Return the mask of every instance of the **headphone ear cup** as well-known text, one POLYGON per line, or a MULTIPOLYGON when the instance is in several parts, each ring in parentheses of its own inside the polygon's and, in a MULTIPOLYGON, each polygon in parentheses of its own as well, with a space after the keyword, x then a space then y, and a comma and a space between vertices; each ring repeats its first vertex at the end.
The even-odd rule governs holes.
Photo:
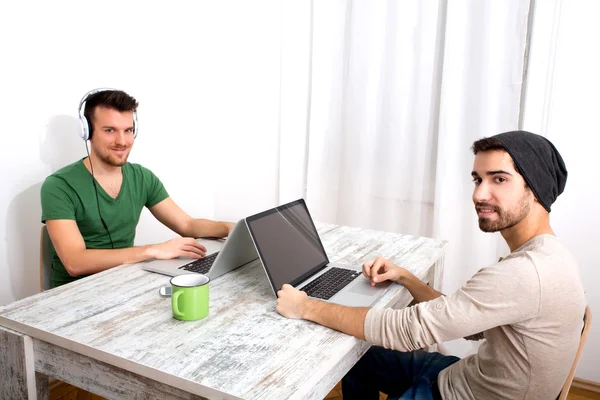
POLYGON ((138 134, 138 124, 137 111, 134 111, 133 113, 134 131, 134 139, 136 139, 138 134))
POLYGON ((87 119, 87 117, 85 120, 86 124, 85 124, 87 129, 86 130, 86 136, 87 136, 86 140, 91 140, 91 136, 93 135, 93 130, 91 125, 87 119))
POLYGON ((85 141, 89 140, 90 136, 90 133, 89 124, 87 120, 84 116, 80 116, 80 122, 81 128, 80 133, 80 137, 85 141))

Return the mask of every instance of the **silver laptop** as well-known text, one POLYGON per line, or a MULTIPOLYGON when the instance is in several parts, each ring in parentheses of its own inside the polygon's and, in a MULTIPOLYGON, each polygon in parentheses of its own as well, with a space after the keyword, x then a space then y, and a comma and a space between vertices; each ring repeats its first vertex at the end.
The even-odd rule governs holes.
POLYGON ((143 269, 149 271, 171 276, 175 276, 187 273, 201 273, 207 275, 209 278, 214 279, 248 263, 258 258, 255 248, 251 239, 244 221, 240 220, 235 225, 230 235, 226 240, 222 239, 213 240, 207 239, 197 239, 197 241, 203 244, 207 249, 206 256, 197 260, 183 257, 167 260, 152 260, 144 265, 143 269))
POLYGON ((272 288, 275 294, 286 283, 306 292, 309 296, 330 302, 348 306, 370 306, 386 292, 391 283, 381 283, 374 287, 370 286, 370 281, 362 275, 362 266, 337 264, 330 263, 307 207, 303 199, 298 200, 246 218, 246 224, 272 288))

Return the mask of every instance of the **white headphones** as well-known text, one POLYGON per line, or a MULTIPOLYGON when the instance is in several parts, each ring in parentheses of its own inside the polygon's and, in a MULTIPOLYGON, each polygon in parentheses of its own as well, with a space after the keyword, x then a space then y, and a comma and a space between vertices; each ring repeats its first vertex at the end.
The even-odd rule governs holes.
MULTIPOLYGON (((117 91, 117 89, 107 88, 99 88, 90 91, 83 97, 79 104, 79 118, 82 128, 80 132, 80 137, 84 140, 89 140, 90 136, 90 124, 85 115, 85 107, 87 99, 94 94, 106 91, 117 91)), ((137 112, 135 111, 133 113, 134 132, 133 134, 136 139, 138 132, 138 127, 137 112)))

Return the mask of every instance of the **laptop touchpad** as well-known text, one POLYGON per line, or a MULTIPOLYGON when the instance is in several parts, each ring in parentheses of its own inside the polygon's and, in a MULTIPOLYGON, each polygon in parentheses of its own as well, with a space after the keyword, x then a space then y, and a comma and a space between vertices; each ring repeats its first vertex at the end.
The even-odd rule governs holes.
POLYGON ((374 287, 371 286, 369 280, 363 277, 359 277, 359 282, 352 286, 349 292, 369 296, 377 293, 379 290, 389 286, 384 284, 379 284, 374 287))

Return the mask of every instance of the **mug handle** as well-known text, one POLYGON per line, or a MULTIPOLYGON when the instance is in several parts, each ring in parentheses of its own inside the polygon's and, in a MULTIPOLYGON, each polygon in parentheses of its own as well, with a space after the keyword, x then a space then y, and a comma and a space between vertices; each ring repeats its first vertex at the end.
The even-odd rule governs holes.
POLYGON ((183 292, 184 291, 178 291, 174 293, 173 294, 172 301, 173 311, 176 316, 184 318, 184 314, 180 312, 179 308, 178 307, 178 299, 183 292))

